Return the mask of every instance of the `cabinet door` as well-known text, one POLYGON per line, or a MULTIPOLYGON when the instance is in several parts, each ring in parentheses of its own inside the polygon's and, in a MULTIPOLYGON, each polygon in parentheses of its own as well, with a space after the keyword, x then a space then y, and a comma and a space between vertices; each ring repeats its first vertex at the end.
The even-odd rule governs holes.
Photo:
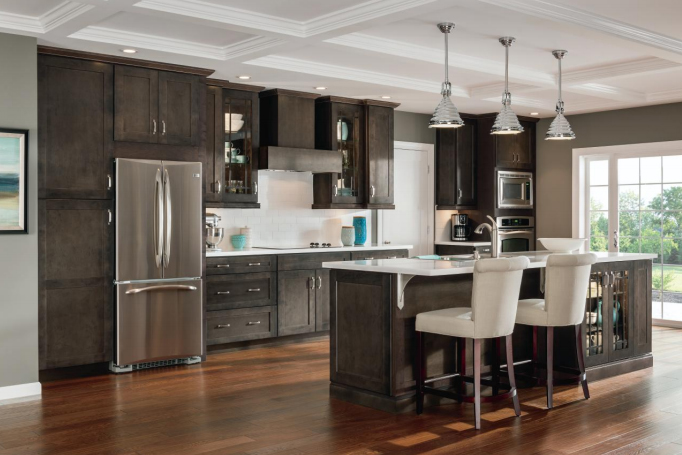
POLYGON ((601 263, 592 265, 589 287, 587 291, 586 308, 586 313, 583 328, 583 335, 585 338, 583 346, 585 350, 585 366, 591 366, 600 365, 608 362, 609 358, 608 337, 608 333, 610 325, 608 321, 607 310, 610 305, 610 288, 607 286, 608 264, 601 263))
POLYGON ((63 198, 104 199, 111 198, 107 175, 111 175, 113 112, 113 66, 108 64, 41 55, 39 59, 39 126, 38 130, 39 170, 39 198, 63 198))
POLYGON ((520 144, 517 154, 517 158, 516 167, 522 169, 533 169, 535 163, 533 150, 535 149, 535 139, 536 123, 523 121, 521 123, 524 128, 524 137, 520 144))
POLYGON ((616 262, 609 264, 609 287, 610 299, 609 306, 606 311, 609 321, 610 328, 609 333, 609 358, 611 362, 632 356, 634 349, 634 333, 633 329, 634 311, 634 287, 633 262, 616 262))
POLYGON ((159 73, 154 70, 125 66, 115 66, 115 73, 114 140, 119 141, 157 143, 160 129, 158 106, 159 106, 159 73))
POLYGON ((436 191, 435 196, 437 205, 446 207, 455 206, 457 203, 456 186, 457 173, 456 169, 457 163, 457 142, 458 136, 457 129, 438 129, 436 133, 436 191))
POLYGON ((223 172, 226 185, 223 194, 223 202, 232 204, 249 203, 258 203, 258 162, 259 140, 259 106, 257 93, 235 90, 223 89, 223 105, 224 125, 222 153, 224 153, 224 167, 223 172))
POLYGON ((330 269, 318 269, 316 272, 316 294, 315 301, 316 305, 315 314, 315 331, 326 331, 330 329, 330 269))
POLYGON ((159 102, 159 128, 158 143, 173 145, 197 145, 199 137, 199 92, 201 88, 198 76, 168 72, 158 72, 159 102))
POLYGON ((278 272, 278 335, 280 336, 311 332, 315 331, 315 291, 316 270, 295 270, 295 271, 278 272))
POLYGON ((496 153, 497 166, 504 168, 532 169, 534 162, 532 150, 535 132, 535 124, 532 122, 521 121, 524 131, 518 134, 509 134, 495 135, 496 153))
POLYGON ((394 146, 393 142, 394 132, 394 112, 392 108, 369 105, 367 109, 367 162, 368 168, 366 189, 368 205, 373 206, 390 205, 394 204, 394 146))
POLYGON ((456 204, 459 206, 476 206, 476 149, 475 145, 476 129, 475 125, 465 120, 465 125, 457 129, 456 174, 456 204))
POLYGON ((653 352, 652 351, 652 261, 635 261, 634 266, 633 277, 635 293, 632 297, 634 307, 633 320, 633 333, 634 355, 641 355, 653 352))
POLYGON ((39 288, 40 295, 39 318, 40 334, 39 339, 40 369, 72 366, 109 361, 112 355, 112 311, 113 293, 111 265, 113 261, 112 253, 113 225, 109 225, 109 211, 112 207, 111 201, 63 200, 40 200, 39 205, 39 288))
POLYGON ((207 89, 207 97, 206 104, 207 108, 206 123, 206 155, 204 172, 205 186, 205 197, 207 202, 221 202, 223 191, 225 187, 224 176, 224 149, 223 104, 222 89, 218 87, 213 87, 209 86, 207 89))

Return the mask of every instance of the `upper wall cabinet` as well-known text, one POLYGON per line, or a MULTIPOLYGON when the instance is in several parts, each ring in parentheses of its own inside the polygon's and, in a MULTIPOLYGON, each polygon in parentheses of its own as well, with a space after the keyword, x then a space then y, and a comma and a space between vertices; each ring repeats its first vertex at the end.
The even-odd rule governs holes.
POLYGON ((258 208, 258 161, 259 139, 259 104, 258 93, 264 88, 213 80, 208 81, 206 108, 207 112, 207 133, 205 171, 206 195, 207 206, 213 207, 258 208))
POLYGON ((129 66, 117 65, 115 69, 114 140, 119 141, 153 143, 176 145, 194 146, 198 144, 200 131, 199 116, 199 101, 202 84, 198 75, 183 74, 129 66))
POLYGON ((476 120, 464 118, 465 125, 456 129, 438 129, 436 137, 436 199, 437 209, 475 209, 477 204, 476 180, 476 133, 477 127, 476 120))
POLYGON ((524 169, 533 170, 535 163, 534 158, 536 122, 520 120, 520 122, 525 131, 519 134, 499 135, 495 135, 496 163, 498 167, 503 168, 524 169))
POLYGON ((108 175, 111 176, 113 92, 113 66, 105 63, 43 55, 39 55, 39 126, 38 130, 39 170, 39 198, 63 198, 106 199, 111 197, 108 175))
POLYGON ((394 198, 394 147, 394 109, 400 104, 329 96, 316 99, 315 138, 315 148, 319 149, 340 151, 343 156, 343 173, 314 174, 314 201, 313 208, 359 208, 392 209, 394 198))

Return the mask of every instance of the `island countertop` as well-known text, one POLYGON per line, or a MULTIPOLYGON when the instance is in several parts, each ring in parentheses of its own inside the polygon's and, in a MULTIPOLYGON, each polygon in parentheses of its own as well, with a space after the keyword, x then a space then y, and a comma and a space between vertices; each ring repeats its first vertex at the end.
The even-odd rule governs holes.
MULTIPOLYGON (((395 274, 402 274, 418 276, 441 276, 465 274, 472 274, 475 260, 442 260, 406 259, 359 260, 358 261, 326 262, 322 264, 323 268, 395 274)), ((597 263, 603 263, 654 259, 658 256, 654 254, 636 253, 597 252, 597 263)), ((501 257, 527 256, 530 261, 529 268, 546 268, 547 258, 552 253, 545 251, 533 251, 518 253, 503 253, 501 257)))
POLYGON ((250 249, 236 250, 229 249, 222 251, 206 251, 206 257, 219 257, 267 255, 298 254, 326 253, 339 252, 363 252, 374 251, 397 250, 409 250, 413 248, 413 245, 371 244, 372 245, 354 246, 339 246, 319 248, 268 248, 255 246, 250 249))

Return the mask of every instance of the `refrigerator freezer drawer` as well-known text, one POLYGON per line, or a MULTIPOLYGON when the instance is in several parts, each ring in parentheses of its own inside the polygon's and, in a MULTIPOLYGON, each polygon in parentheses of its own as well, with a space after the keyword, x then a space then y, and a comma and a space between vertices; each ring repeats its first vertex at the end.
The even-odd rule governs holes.
POLYGON ((117 284, 116 325, 116 354, 115 363, 120 366, 138 363, 202 355, 203 350, 202 331, 202 280, 184 280, 147 283, 117 284))

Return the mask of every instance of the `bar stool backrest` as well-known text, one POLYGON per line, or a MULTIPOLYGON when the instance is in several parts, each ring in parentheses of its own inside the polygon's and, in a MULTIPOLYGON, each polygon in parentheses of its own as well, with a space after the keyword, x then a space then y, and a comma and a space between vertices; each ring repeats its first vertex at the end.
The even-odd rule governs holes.
POLYGON ((586 296, 589 284, 591 267, 597 261, 597 257, 593 252, 583 254, 552 254, 547 258, 545 289, 545 309, 548 313, 548 326, 568 326, 581 324, 585 316, 586 296))
POLYGON ((529 259, 523 256, 512 258, 483 259, 476 262, 474 269, 472 299, 472 319, 474 323, 475 338, 493 338, 506 336, 512 334, 515 322, 523 271, 529 264, 529 259))

